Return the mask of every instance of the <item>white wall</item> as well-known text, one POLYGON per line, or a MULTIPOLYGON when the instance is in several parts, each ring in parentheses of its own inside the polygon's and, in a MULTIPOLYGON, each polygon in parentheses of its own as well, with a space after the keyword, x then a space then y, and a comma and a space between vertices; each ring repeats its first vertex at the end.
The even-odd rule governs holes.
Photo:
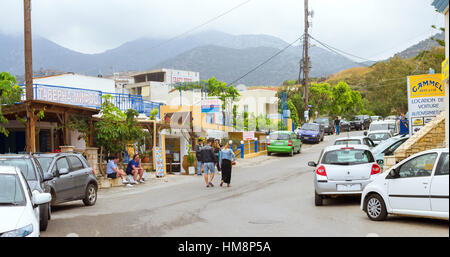
POLYGON ((64 74, 58 75, 33 79, 33 84, 44 84, 48 85, 68 87, 85 89, 96 90, 104 92, 112 93, 116 92, 115 87, 115 82, 113 79, 109 79, 96 77, 88 76, 77 74, 64 74))

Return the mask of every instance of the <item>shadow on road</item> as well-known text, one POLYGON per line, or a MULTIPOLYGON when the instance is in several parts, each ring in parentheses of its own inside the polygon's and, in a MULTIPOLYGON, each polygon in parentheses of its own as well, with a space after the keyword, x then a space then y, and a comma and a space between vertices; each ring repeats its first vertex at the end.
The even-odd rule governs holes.
POLYGON ((62 204, 51 206, 51 211, 54 212, 69 210, 79 208, 88 207, 84 205, 83 202, 79 201, 81 202, 76 201, 78 202, 73 202, 62 204))

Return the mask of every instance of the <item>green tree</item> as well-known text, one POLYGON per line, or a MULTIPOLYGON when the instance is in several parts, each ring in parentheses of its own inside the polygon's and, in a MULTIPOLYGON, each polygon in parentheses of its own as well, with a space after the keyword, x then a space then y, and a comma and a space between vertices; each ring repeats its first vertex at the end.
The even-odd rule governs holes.
POLYGON ((19 85, 18 87, 15 77, 6 72, 2 72, 0 75, 0 134, 5 134, 3 135, 8 136, 8 131, 5 127, 8 123, 7 118, 3 116, 2 110, 3 106, 10 106, 16 103, 21 101, 23 90, 19 85))

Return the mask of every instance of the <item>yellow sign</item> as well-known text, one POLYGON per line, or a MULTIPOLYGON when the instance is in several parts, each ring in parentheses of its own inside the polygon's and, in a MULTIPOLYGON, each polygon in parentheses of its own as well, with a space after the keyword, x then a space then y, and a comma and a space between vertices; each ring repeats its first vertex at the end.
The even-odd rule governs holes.
POLYGON ((444 81, 448 80, 449 74, 449 58, 447 57, 442 64, 442 80, 444 81))
POLYGON ((445 88, 442 79, 442 74, 428 74, 424 75, 409 76, 409 86, 410 98, 428 97, 441 96, 445 96, 445 88))

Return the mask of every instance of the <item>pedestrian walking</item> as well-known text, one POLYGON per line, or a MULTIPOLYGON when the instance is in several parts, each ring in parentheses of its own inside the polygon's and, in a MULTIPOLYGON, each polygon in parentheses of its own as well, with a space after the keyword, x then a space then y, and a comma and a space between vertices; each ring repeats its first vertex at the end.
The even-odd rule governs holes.
POLYGON ((221 149, 220 142, 217 138, 214 142, 213 146, 215 157, 215 165, 217 168, 219 175, 221 172, 221 167, 219 161, 221 149))
POLYGON ((215 161, 215 157, 214 150, 212 146, 214 142, 214 140, 212 139, 208 139, 207 141, 207 145, 202 148, 201 151, 201 159, 204 166, 204 178, 206 183, 206 187, 213 187, 212 181, 214 177, 215 168, 214 165, 215 161))
POLYGON ((230 188, 231 179, 232 165, 235 164, 235 156, 234 152, 230 149, 230 143, 227 143, 221 151, 220 160, 221 165, 222 169, 222 179, 220 184, 221 188, 225 182, 226 183, 228 188, 229 186, 230 188))
POLYGON ((397 122, 400 132, 399 134, 402 135, 409 134, 409 126, 408 121, 404 113, 401 113, 399 120, 397 122))
POLYGON ((340 133, 340 120, 338 116, 336 116, 334 122, 335 127, 336 135, 339 135, 340 133))
POLYGON ((197 175, 200 176, 202 175, 202 169, 203 163, 201 159, 201 152, 203 145, 203 141, 204 140, 200 139, 198 140, 198 144, 195 145, 195 149, 197 162, 197 175))

